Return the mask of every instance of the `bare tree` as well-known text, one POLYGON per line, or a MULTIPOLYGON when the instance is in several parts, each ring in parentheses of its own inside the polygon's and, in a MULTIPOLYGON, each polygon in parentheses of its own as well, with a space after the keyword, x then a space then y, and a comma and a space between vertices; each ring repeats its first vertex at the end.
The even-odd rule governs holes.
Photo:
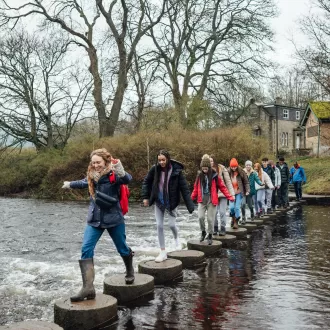
POLYGON ((57 1, 44 1, 38 0, 26 1, 22 6, 12 6, 7 0, 0 0, 2 6, 0 9, 0 26, 4 27, 9 26, 16 26, 17 22, 25 17, 38 16, 44 19, 44 25, 54 24, 57 25, 69 34, 74 42, 85 50, 89 59, 89 71, 93 78, 93 89, 92 93, 94 100, 94 104, 97 112, 99 123, 99 133, 100 137, 108 136, 113 134, 109 127, 113 125, 107 115, 105 104, 103 100, 103 82, 100 74, 99 65, 99 60, 94 40, 95 26, 100 15, 96 2, 91 4, 91 1, 84 0, 79 2, 77 0, 57 1))
POLYGON ((30 142, 39 150, 43 148, 63 148, 66 144, 73 128, 88 106, 87 99, 92 86, 90 78, 80 72, 79 68, 68 61, 67 53, 70 42, 64 39, 61 35, 56 38, 49 37, 45 38, 34 35, 30 36, 23 32, 13 34, 0 42, 0 128, 5 132, 5 137, 12 136, 10 145, 21 144, 25 142, 30 142))
POLYGON ((325 95, 329 96, 330 92, 330 57, 329 59, 330 51, 330 0, 315 0, 314 2, 316 11, 309 14, 301 20, 300 25, 303 32, 308 38, 310 43, 305 47, 296 47, 296 52, 306 69, 306 73, 308 73, 312 79, 320 85, 321 97, 325 95))
POLYGON ((188 105, 191 95, 199 99, 203 98, 207 89, 216 89, 218 85, 225 81, 234 83, 236 80, 249 77, 256 79, 268 66, 267 62, 263 56, 266 50, 270 49, 268 42, 273 37, 266 19, 273 17, 275 12, 272 0, 251 0, 247 1, 239 0, 226 1, 216 0, 169 0, 166 5, 166 15, 157 28, 152 28, 148 34, 151 38, 156 48, 154 57, 159 57, 163 71, 159 74, 165 77, 164 82, 170 90, 183 127, 189 125, 190 109, 188 105), (213 86, 209 84, 212 78, 213 86))
POLYGON ((310 75, 306 68, 300 68, 297 63, 295 67, 285 71, 283 73, 279 74, 272 78, 269 87, 269 96, 272 101, 279 97, 283 100, 283 104, 288 106, 304 108, 309 100, 313 100, 321 97, 321 87, 310 75))
POLYGON ((129 109, 126 113, 126 115, 130 116, 135 125, 135 131, 140 131, 145 108, 151 109, 154 103, 151 100, 153 97, 151 90, 157 82, 156 72, 159 66, 159 62, 154 60, 146 61, 143 54, 139 55, 135 52, 131 71, 129 77, 132 82, 132 86, 131 91, 134 94, 130 97, 129 102, 131 105, 129 109))

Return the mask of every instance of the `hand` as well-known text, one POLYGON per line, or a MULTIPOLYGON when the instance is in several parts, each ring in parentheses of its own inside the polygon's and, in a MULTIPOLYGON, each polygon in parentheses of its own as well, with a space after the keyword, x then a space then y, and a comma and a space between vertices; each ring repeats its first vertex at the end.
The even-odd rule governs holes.
POLYGON ((114 159, 112 156, 111 158, 111 163, 113 164, 117 164, 119 160, 120 159, 114 159))
POLYGON ((275 187, 278 189, 280 189, 280 186, 275 187))
POLYGON ((249 194, 249 192, 246 192, 246 196, 250 195, 249 194))
POLYGON ((64 181, 62 188, 63 189, 70 189, 70 181, 64 181))
POLYGON ((144 199, 143 201, 143 205, 146 207, 149 206, 149 200, 148 199, 144 199))
POLYGON ((271 190, 275 190, 275 187, 272 187, 271 190))
POLYGON ((229 200, 229 201, 234 202, 235 200, 234 196, 233 198, 232 196, 229 200))

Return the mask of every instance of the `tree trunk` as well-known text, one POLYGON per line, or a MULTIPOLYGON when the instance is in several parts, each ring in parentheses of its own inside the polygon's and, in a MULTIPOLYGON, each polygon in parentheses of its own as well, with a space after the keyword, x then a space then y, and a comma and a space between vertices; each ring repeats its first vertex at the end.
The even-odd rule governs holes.
POLYGON ((93 77, 93 89, 92 94, 94 98, 94 104, 96 108, 98 116, 99 124, 99 137, 101 138, 107 136, 111 136, 109 129, 109 120, 106 115, 105 105, 103 101, 102 88, 103 82, 99 74, 98 62, 98 58, 95 47, 91 47, 87 49, 90 61, 90 65, 89 70, 93 77))

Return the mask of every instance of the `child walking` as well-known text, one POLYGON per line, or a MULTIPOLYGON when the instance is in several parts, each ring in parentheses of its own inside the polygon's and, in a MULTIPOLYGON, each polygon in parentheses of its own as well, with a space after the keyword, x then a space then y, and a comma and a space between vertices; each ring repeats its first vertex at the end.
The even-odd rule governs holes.
POLYGON ((201 170, 198 172, 197 177, 194 184, 194 188, 191 197, 192 201, 197 199, 198 205, 198 215, 201 232, 200 242, 204 241, 206 236, 205 221, 205 214, 207 211, 208 233, 208 238, 207 236, 208 245, 212 245, 212 239, 214 223, 215 216, 218 203, 218 189, 223 193, 225 197, 231 201, 235 200, 228 191, 226 187, 221 179, 215 170, 211 168, 211 163, 209 155, 205 154, 202 158, 200 166, 201 170))

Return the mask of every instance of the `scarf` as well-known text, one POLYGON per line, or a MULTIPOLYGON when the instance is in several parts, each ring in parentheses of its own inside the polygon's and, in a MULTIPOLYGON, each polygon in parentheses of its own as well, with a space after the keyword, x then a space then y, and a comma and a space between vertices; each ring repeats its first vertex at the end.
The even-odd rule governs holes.
POLYGON ((97 183, 102 176, 108 174, 112 169, 112 164, 108 164, 101 172, 98 172, 93 169, 92 169, 87 173, 88 177, 89 191, 91 196, 94 198, 95 193, 94 188, 94 184, 92 183, 97 183))

